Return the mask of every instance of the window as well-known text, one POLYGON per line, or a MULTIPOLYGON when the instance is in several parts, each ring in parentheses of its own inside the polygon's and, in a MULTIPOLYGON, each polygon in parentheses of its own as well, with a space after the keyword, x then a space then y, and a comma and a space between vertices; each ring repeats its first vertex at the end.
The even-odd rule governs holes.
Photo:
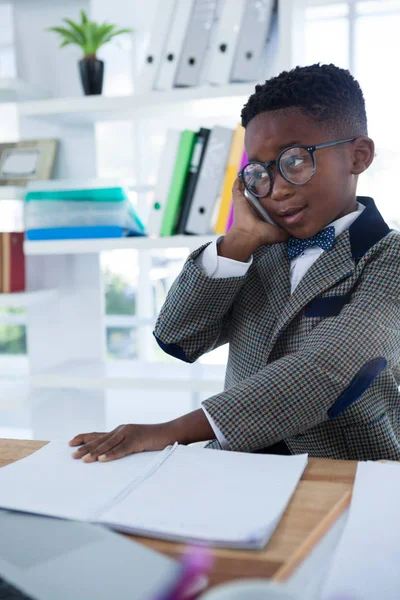
POLYGON ((399 145, 400 125, 396 116, 398 111, 397 85, 398 56, 400 52, 400 41, 398 34, 400 23, 400 0, 363 0, 356 2, 331 2, 312 0, 306 12, 306 64, 317 62, 325 63, 330 62, 342 67, 350 68, 362 87, 365 99, 369 126, 369 134, 376 143, 376 157, 369 170, 359 178, 358 194, 372 196, 389 225, 394 228, 400 228, 400 212, 395 196, 397 188, 397 169, 400 159, 400 149, 399 145))
POLYGON ((330 4, 322 6, 309 6, 306 11, 305 60, 304 64, 307 65, 313 64, 318 62, 327 64, 333 63, 340 67, 345 68, 349 68, 349 24, 348 17, 349 11, 347 2, 339 2, 341 3, 330 4))
POLYGON ((359 192, 374 197, 384 217, 392 227, 400 229, 400 212, 397 199, 397 175, 400 158, 400 126, 398 118, 398 88, 397 75, 400 50, 400 40, 398 34, 400 26, 400 0, 387 2, 382 0, 378 2, 374 1, 358 2, 356 6, 354 70, 365 96, 370 135, 376 144, 376 157, 370 169, 360 179, 359 192))

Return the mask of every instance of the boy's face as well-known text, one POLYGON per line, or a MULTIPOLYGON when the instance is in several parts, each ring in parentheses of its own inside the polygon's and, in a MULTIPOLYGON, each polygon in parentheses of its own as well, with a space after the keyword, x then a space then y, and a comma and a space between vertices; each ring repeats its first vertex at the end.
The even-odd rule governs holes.
MULTIPOLYGON (((312 178, 305 184, 300 186, 292 185, 282 178, 275 166, 272 167, 274 179, 273 189, 269 195, 259 199, 274 222, 292 236, 299 238, 307 238, 313 236, 333 221, 357 209, 355 196, 358 173, 362 172, 368 165, 362 168, 354 166, 361 157, 355 158, 357 141, 315 151, 316 170, 312 178)), ((248 123, 245 135, 245 145, 249 160, 267 161, 276 159, 282 150, 292 145, 311 145, 343 139, 328 133, 324 127, 310 118, 304 116, 296 108, 289 111, 280 110, 260 113, 248 123)), ((360 138, 371 141, 373 151, 373 142, 367 138, 360 138)))

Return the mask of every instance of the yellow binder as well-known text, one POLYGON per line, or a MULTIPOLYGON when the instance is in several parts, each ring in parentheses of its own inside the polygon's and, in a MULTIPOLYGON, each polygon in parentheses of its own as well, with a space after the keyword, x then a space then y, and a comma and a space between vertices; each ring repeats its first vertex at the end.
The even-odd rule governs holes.
POLYGON ((214 229, 215 233, 225 235, 232 201, 232 190, 233 184, 237 176, 238 170, 240 165, 244 147, 244 139, 245 129, 239 123, 234 134, 234 135, 229 157, 225 173, 225 176, 222 188, 222 193, 217 220, 214 229))

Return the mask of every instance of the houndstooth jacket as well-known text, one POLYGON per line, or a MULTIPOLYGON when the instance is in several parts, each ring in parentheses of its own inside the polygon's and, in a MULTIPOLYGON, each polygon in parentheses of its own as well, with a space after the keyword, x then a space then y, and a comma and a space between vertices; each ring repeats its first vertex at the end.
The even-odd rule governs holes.
MULTIPOLYGON (((222 279, 209 277, 193 262, 205 246, 192 253, 170 290, 157 320, 154 335, 164 351, 189 363, 222 344, 230 343, 224 390, 202 403, 234 451, 258 452, 284 439, 291 453, 308 452, 311 456, 357 460, 400 459, 400 233, 390 231, 371 198, 358 197, 358 201, 366 207, 350 228, 337 237, 331 250, 323 253, 306 273, 292 295, 290 291, 289 264, 286 243, 260 247, 255 253, 252 264, 245 276, 222 279)), ((220 447, 216 439, 209 446, 220 447)))

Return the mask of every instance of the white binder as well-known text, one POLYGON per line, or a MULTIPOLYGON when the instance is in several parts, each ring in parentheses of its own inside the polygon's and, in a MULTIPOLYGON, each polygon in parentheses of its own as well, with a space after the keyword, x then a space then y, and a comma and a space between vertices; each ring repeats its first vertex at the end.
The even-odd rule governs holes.
POLYGON ((218 0, 195 0, 195 2, 188 27, 175 79, 175 86, 195 86, 200 84, 200 78, 210 40, 213 25, 216 15, 218 0))
POLYGON ((205 235, 211 231, 211 223, 212 217, 216 203, 220 194, 223 183, 234 131, 231 129, 219 126, 215 126, 212 130, 209 139, 196 187, 187 223, 186 232, 194 234, 205 235))
POLYGON ((207 81, 213 84, 225 85, 229 83, 233 62, 235 56, 239 33, 242 23, 244 17, 247 0, 224 0, 217 26, 217 30, 213 42, 208 63, 207 81))
POLYGON ((260 75, 260 71, 264 48, 270 31, 274 6, 274 0, 247 0, 247 3, 238 38, 235 56, 233 62, 230 80, 233 82, 253 82, 258 80, 260 75))
POLYGON ((137 89, 137 93, 146 93, 152 90, 159 67, 160 63, 174 16, 174 11, 177 0, 159 0, 159 3, 156 15, 152 28, 150 36, 150 41, 147 49, 145 61, 140 73, 137 89))
POLYGON ((164 147, 160 160, 156 185, 155 189, 153 202, 150 210, 147 228, 147 234, 159 235, 160 233, 168 197, 176 162, 181 136, 181 132, 176 130, 168 130, 164 147))
POLYGON ((164 49, 155 82, 155 89, 162 90, 170 90, 173 86, 176 72, 180 56, 195 0, 177 0, 173 19, 164 49))

